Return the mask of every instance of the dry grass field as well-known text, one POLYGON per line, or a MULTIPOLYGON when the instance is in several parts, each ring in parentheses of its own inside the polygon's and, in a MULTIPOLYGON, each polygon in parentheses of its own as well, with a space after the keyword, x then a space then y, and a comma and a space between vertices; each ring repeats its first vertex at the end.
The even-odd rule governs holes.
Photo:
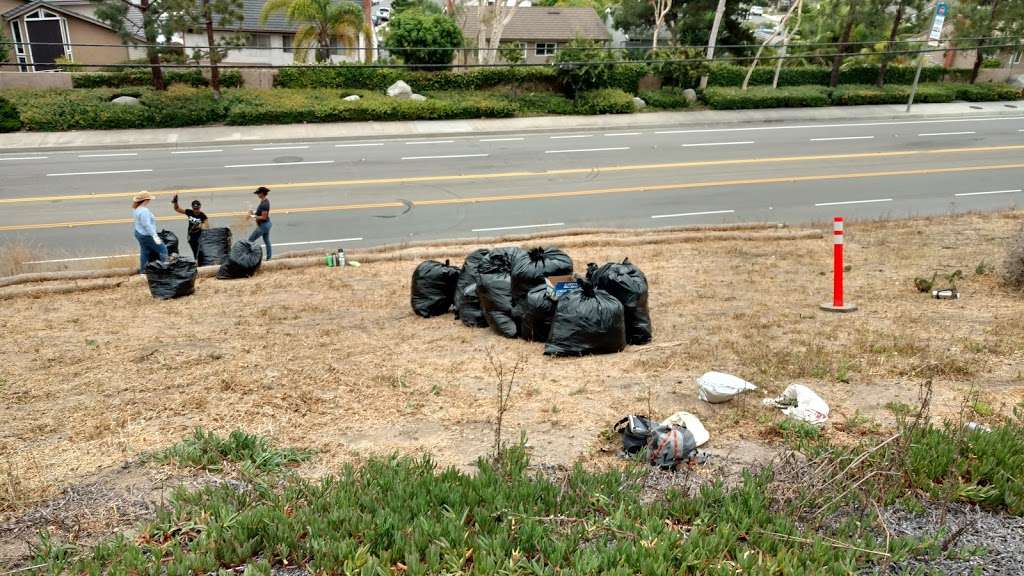
MULTIPOLYGON (((505 427, 506 438, 526 434, 536 463, 601 462, 602 433, 623 414, 643 412, 662 417, 681 409, 699 414, 712 435, 710 447, 723 448, 742 441, 772 442, 778 436, 777 414, 759 403, 794 381, 810 385, 830 403, 834 412, 827 433, 838 437, 891 422, 894 403, 913 403, 920 383, 931 378, 935 391, 933 413, 958 413, 966 397, 974 419, 985 419, 1024 400, 1024 296, 1000 286, 999 272, 1007 246, 1024 224, 1024 211, 994 214, 847 224, 848 294, 861 310, 845 316, 818 311, 831 288, 831 246, 828 234, 792 239, 792 231, 708 233, 608 233, 544 239, 542 243, 565 247, 582 271, 587 263, 629 258, 648 275, 655 342, 616 355, 573 359, 544 358, 541 345, 504 339, 486 330, 466 328, 449 316, 426 320, 414 316, 409 305, 409 280, 422 247, 342 271, 323 267, 268 271, 246 280, 200 279, 194 296, 174 301, 154 301, 139 277, 113 289, 2 300, 0 366, 0 519, 92 474, 173 443, 197 426, 224 432, 237 428, 268 435, 285 445, 313 448, 319 455, 300 472, 313 476, 336 469, 338 464, 379 453, 432 454, 439 463, 467 467, 492 448, 496 395, 489 353, 507 369, 522 361, 505 427), (763 388, 733 403, 713 406, 697 401, 695 379, 708 369, 738 374, 763 388), (914 290, 913 277, 962 270, 961 300, 939 301, 914 290)), ((458 244, 429 248, 456 261, 476 245, 458 244)))

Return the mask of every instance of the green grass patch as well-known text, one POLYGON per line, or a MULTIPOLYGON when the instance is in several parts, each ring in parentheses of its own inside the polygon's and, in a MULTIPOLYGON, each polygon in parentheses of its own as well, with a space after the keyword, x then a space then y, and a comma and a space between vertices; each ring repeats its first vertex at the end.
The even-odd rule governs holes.
POLYGON ((223 470, 225 462, 237 464, 247 469, 263 473, 280 471, 298 464, 312 457, 313 453, 307 450, 275 447, 267 438, 237 430, 231 432, 227 437, 223 437, 214 432, 196 428, 191 436, 172 446, 151 456, 151 460, 162 463, 173 463, 181 467, 194 468, 211 471, 223 470))

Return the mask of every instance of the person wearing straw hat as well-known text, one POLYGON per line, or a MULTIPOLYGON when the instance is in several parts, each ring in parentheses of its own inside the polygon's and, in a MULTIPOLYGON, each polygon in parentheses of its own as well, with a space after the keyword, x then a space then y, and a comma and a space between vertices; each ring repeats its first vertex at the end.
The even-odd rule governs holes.
POLYGON ((267 197, 270 190, 262 185, 253 192, 260 198, 260 202, 256 210, 250 212, 250 216, 256 223, 257 229, 252 232, 248 239, 249 242, 255 242, 262 236, 266 247, 266 260, 271 260, 272 251, 270 237, 270 230, 272 226, 269 216, 270 204, 267 197))
POLYGON ((140 274, 145 274, 145 269, 153 253, 157 254, 160 261, 165 261, 168 257, 168 251, 157 233, 155 217, 148 207, 149 202, 153 199, 153 195, 143 190, 133 198, 133 229, 134 235, 140 246, 140 274))

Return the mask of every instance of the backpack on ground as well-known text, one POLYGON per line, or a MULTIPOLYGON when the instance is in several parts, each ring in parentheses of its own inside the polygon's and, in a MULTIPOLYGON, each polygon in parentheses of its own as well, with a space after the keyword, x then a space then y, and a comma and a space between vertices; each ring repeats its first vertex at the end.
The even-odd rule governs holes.
POLYGON ((630 415, 623 418, 614 425, 613 430, 619 434, 622 441, 623 448, 623 452, 628 455, 634 455, 640 452, 647 444, 652 431, 658 425, 650 419, 644 416, 630 415))
POLYGON ((651 431, 647 446, 649 463, 664 470, 675 470, 679 465, 688 461, 697 455, 697 446, 693 433, 686 428, 675 425, 659 425, 651 431))

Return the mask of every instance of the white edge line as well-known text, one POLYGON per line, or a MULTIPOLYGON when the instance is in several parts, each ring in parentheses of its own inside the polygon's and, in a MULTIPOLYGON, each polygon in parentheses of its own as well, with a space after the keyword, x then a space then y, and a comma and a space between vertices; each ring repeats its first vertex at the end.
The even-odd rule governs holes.
POLYGON ((411 160, 434 159, 468 158, 477 157, 487 157, 490 155, 486 153, 481 153, 479 154, 471 154, 449 155, 423 156, 402 157, 401 160, 411 160))
POLYGON ((816 138, 812 138, 809 140, 813 142, 824 141, 834 141, 853 140, 874 139, 876 136, 850 136, 848 137, 832 137, 816 138))
POLYGON ((481 142, 496 142, 517 141, 522 141, 526 139, 522 137, 511 137, 509 138, 488 138, 478 140, 481 142))
POLYGON ((132 256, 132 254, 121 254, 119 255, 86 257, 71 258, 34 261, 24 262, 27 264, 35 264, 58 263, 66 262, 87 261, 95 260, 119 258, 132 256))
POLYGON ((580 134, 576 135, 570 135, 550 136, 549 139, 570 139, 589 138, 593 136, 592 134, 580 134))
POLYGON ((570 153, 579 152, 591 152, 610 151, 629 150, 629 147, 612 147, 608 148, 579 149, 557 150, 546 150, 544 154, 570 153))
POLYGON ((209 152, 210 153, 223 152, 223 149, 203 149, 201 150, 192 150, 176 151, 172 151, 171 154, 192 154, 205 153, 209 152))
POLYGON ((252 148, 253 151, 260 151, 281 150, 308 149, 309 147, 307 144, 302 146, 287 146, 265 147, 260 147, 252 148))
POLYGON ((339 242, 351 242, 364 240, 362 237, 354 237, 352 238, 346 238, 323 240, 280 243, 276 242, 272 245, 277 246, 285 246, 306 245, 339 242))
POLYGON ((607 133, 603 135, 607 137, 626 136, 633 136, 642 135, 642 132, 626 132, 622 133, 607 133))
POLYGON ((880 199, 861 200, 851 201, 844 201, 836 202, 818 203, 814 205, 817 207, 844 205, 854 204, 871 203, 890 202, 894 200, 891 198, 884 198, 880 199))
POLYGON ((350 144, 336 144, 333 146, 338 148, 345 147, 370 147, 383 146, 383 143, 354 143, 350 144))
POLYGON ((90 154, 78 155, 78 158, 92 158, 115 157, 138 156, 138 153, 110 153, 106 154, 90 154))
POLYGON ((508 230, 514 230, 534 228, 554 227, 565 226, 565 222, 559 222, 555 223, 529 225, 499 227, 487 228, 473 229, 472 232, 484 232, 508 230))
POLYGON ((226 168, 237 168, 256 167, 279 166, 305 165, 314 164, 325 164, 334 163, 334 160, 322 160, 318 161, 305 161, 293 162, 271 163, 249 164, 227 165, 223 166, 226 168))
POLYGON ((963 135, 977 134, 975 131, 966 131, 962 132, 952 132, 930 133, 926 133, 918 134, 919 137, 938 136, 963 135))
POLYGON ((134 170, 102 171, 90 172, 57 173, 48 174, 45 176, 66 176, 89 175, 118 174, 125 173, 129 173, 152 172, 152 169, 136 169, 134 170))
POLYGON ((0 158, 0 161, 9 161, 30 160, 37 160, 46 159, 49 157, 43 156, 33 156, 29 157, 12 157, 0 158))
POLYGON ((1013 189, 1011 190, 1006 190, 988 191, 982 192, 960 193, 954 194, 955 197, 969 196, 988 195, 999 194, 1018 193, 1023 191, 1020 189, 1013 189))
POLYGON ((655 134, 681 134, 727 132, 779 130, 808 129, 883 126, 925 124, 940 124, 944 123, 1024 120, 1024 116, 1009 117, 965 118, 955 118, 935 120, 859 123, 808 125, 780 126, 763 126, 732 128, 674 130, 656 131, 655 134))
POLYGON ((718 142, 700 143, 682 144, 681 147, 697 147, 716 146, 739 145, 743 145, 754 144, 754 141, 736 141, 734 142, 718 142))
POLYGON ((419 145, 440 144, 445 144, 454 143, 454 140, 437 140, 435 141, 419 141, 405 142, 406 145, 419 145))
POLYGON ((717 211, 709 211, 685 213, 671 214, 655 215, 651 216, 652 219, 671 218, 677 217, 694 216, 706 215, 725 214, 735 213, 735 210, 721 210, 717 211))

